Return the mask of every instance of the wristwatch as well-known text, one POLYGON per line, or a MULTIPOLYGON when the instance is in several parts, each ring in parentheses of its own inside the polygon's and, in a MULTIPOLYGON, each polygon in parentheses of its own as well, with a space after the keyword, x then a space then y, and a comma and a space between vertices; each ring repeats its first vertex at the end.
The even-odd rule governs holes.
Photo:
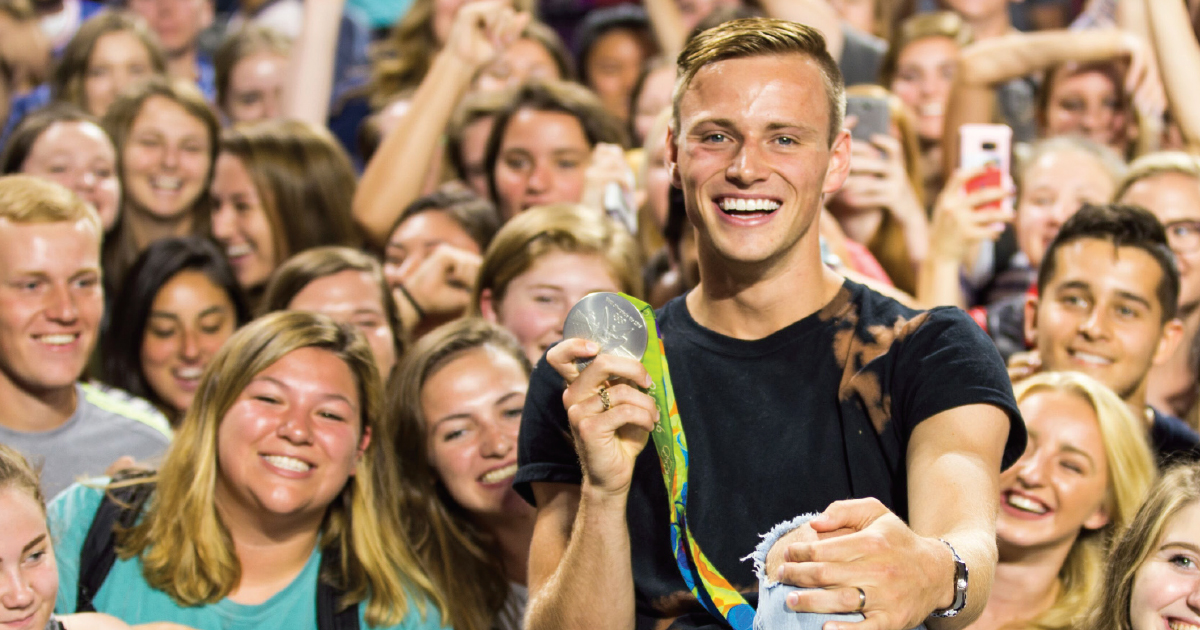
POLYGON ((965 607, 968 584, 968 570, 967 566, 950 543, 942 539, 938 539, 948 547, 953 557, 955 566, 954 579, 954 585, 955 597, 950 607, 933 611, 930 616, 937 618, 949 618, 957 616, 965 607))

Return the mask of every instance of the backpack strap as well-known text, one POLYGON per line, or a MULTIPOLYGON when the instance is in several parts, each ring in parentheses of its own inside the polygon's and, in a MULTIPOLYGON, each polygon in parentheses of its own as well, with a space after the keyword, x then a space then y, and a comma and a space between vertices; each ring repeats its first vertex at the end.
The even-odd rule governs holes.
MULTIPOLYGON (((132 527, 155 488, 155 483, 147 482, 107 489, 86 536, 81 553, 76 612, 95 612, 93 600, 116 561, 115 529, 132 527)), ((316 595, 318 630, 359 630, 358 604, 338 611, 344 592, 318 578, 316 595)), ((340 564, 339 553, 331 548, 323 553, 320 573, 324 573, 326 567, 335 568, 340 564)), ((114 476, 114 482, 151 476, 152 472, 141 471, 114 476)))
MULTIPOLYGON (((317 599, 317 630, 359 630, 358 604, 349 606, 339 611, 343 591, 318 578, 316 595, 317 599)), ((319 576, 327 573, 326 569, 333 571, 339 570, 340 554, 334 546, 323 550, 319 576)))
MULTIPOLYGON (((127 528, 134 525, 146 501, 153 493, 155 485, 152 481, 107 489, 94 517, 81 551, 76 607, 75 612, 95 612, 93 600, 114 564, 116 559, 115 542, 116 527, 127 528)), ((113 483, 152 476, 152 471, 121 472, 113 478, 113 483)))

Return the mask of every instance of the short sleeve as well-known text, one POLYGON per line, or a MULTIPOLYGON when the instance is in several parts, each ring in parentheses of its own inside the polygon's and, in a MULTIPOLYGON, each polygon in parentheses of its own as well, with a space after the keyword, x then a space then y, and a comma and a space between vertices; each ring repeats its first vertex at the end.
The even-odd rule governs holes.
POLYGON ((892 413, 902 424, 909 435, 916 424, 941 412, 966 405, 987 404, 1001 409, 1009 417, 1009 429, 1001 467, 1006 468, 1016 461, 1025 450, 1026 438, 1025 426, 1018 409, 1005 365, 994 344, 980 327, 962 310, 950 307, 932 309, 918 326, 904 338, 892 368, 892 413))
POLYGON ((579 485, 582 481, 582 472, 575 449, 562 397, 565 387, 564 379, 542 357, 532 374, 524 408, 518 442, 518 457, 519 469, 514 479, 514 489, 533 506, 535 501, 530 484, 536 482, 553 482, 579 485))
POLYGON ((56 614, 71 614, 75 612, 80 566, 80 555, 87 535, 104 495, 103 485, 108 480, 97 480, 96 485, 76 483, 61 492, 47 507, 48 521, 59 574, 59 581, 56 614))

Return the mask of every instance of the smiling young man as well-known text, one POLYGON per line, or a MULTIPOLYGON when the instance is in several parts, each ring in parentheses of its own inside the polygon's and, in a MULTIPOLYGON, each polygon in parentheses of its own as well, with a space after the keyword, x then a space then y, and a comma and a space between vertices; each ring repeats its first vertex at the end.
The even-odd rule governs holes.
POLYGON ((736 20, 698 35, 679 56, 679 73, 666 160, 697 236, 701 284, 667 305, 656 316, 686 444, 687 493, 671 495, 664 484, 656 448, 644 448, 657 419, 647 371, 638 361, 604 354, 579 373, 574 360, 597 353, 595 345, 577 338, 552 347, 532 377, 520 435, 517 489, 539 509, 530 560, 527 628, 747 628, 760 579, 746 558, 765 532, 788 533, 761 554, 772 616, 790 609, 819 615, 785 615, 784 623, 827 619, 821 613, 864 612, 863 630, 899 630, 926 623, 939 630, 964 627, 982 610, 996 558, 995 529, 999 469, 1022 453, 1025 435, 1000 358, 986 336, 958 309, 915 312, 835 274, 822 263, 817 222, 824 195, 838 189, 849 170, 850 138, 842 128, 844 102, 841 77, 818 32, 788 21, 736 20), (777 576, 787 585, 819 587, 801 592, 771 586, 777 576), (822 515, 800 527, 794 516, 823 510, 822 515))
POLYGON ((168 443, 169 429, 164 418, 118 397, 78 383, 97 339, 103 308, 100 261, 101 223, 94 210, 61 185, 30 176, 15 175, 0 178, 0 443, 9 444, 41 466, 42 485, 47 496, 52 496, 81 476, 103 474, 117 459, 128 456, 140 462, 161 455, 168 443))
POLYGON ((1065 222, 1044 256, 1038 277, 1038 296, 1027 300, 1025 322, 1026 338, 1037 350, 1041 369, 1051 371, 1078 371, 1092 376, 1113 390, 1144 420, 1160 462, 1180 454, 1194 457, 1199 437, 1179 419, 1164 414, 1145 404, 1151 368, 1169 361, 1180 342, 1184 327, 1176 317, 1181 278, 1164 230, 1153 214, 1136 206, 1087 204, 1065 222))

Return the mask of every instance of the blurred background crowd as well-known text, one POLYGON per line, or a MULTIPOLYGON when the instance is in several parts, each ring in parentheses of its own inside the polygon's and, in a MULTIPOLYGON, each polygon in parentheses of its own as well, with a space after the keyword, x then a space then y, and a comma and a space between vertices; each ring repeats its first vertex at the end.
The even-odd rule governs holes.
MULTIPOLYGON (((1002 503, 1000 585, 1024 596, 997 603, 980 625, 1078 626, 1100 586, 1105 548, 1133 519, 1160 466, 1196 456, 1200 408, 1200 1, 1177 0, 0 0, 0 172, 10 184, 0 186, 0 438, 41 465, 41 490, 51 498, 77 479, 141 463, 160 469, 159 492, 185 495, 193 479, 209 479, 207 496, 153 502, 142 526, 120 540, 121 562, 145 562, 148 583, 181 607, 240 597, 261 605, 278 575, 219 573, 177 585, 175 559, 153 555, 154 541, 223 536, 171 517, 203 512, 237 472, 210 466, 235 439, 224 434, 239 405, 345 381, 359 425, 348 439, 360 457, 339 478, 379 492, 382 534, 337 532, 358 545, 394 545, 388 559, 404 586, 379 578, 379 563, 351 561, 343 591, 374 596, 362 617, 375 626, 418 617, 459 628, 519 627, 533 510, 512 491, 520 413, 531 368, 558 339, 569 307, 591 291, 622 291, 660 306, 697 285, 696 238, 666 162, 676 55, 693 34, 728 20, 765 14, 819 28, 846 81, 853 147, 852 175, 828 198, 818 225, 827 265, 912 307, 963 307, 989 333, 1009 365, 1032 437, 1030 450, 1008 475, 1002 503), (247 347, 274 348, 276 359, 319 348, 342 362, 254 363, 247 347), (293 310, 320 313, 361 333, 341 340, 331 321, 287 318, 293 310), (264 373, 291 370, 273 381, 284 394, 249 395, 264 373), (1047 533, 1028 523, 1050 510, 1063 522, 1047 533), (1045 498, 1065 473, 1089 480, 1045 498), (1088 456, 1064 473, 1063 443, 1088 456)), ((75 487, 49 515, 64 535, 89 524, 100 499, 75 487)), ((1166 508, 1170 491, 1189 485, 1177 471, 1152 517, 1193 516, 1195 496, 1166 508)), ((327 496, 309 533, 327 532, 326 514, 367 508, 327 496)), ((1174 520, 1141 524, 1151 547, 1174 520)), ((304 471, 315 464, 280 460, 272 465, 304 471)), ((1128 579, 1147 561, 1147 551, 1127 568, 1128 579)))

